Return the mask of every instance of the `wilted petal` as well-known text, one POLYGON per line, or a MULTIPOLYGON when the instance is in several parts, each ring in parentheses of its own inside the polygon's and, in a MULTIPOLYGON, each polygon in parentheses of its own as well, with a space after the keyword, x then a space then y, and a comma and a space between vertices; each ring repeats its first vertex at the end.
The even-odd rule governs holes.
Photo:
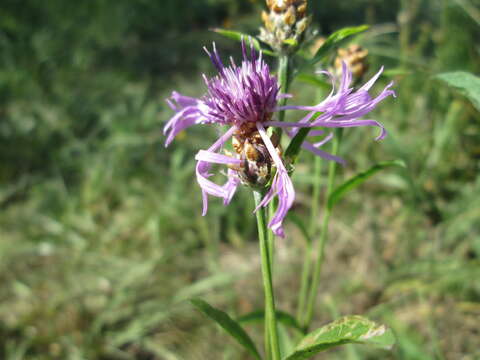
POLYGON ((259 205, 265 207, 272 200, 274 196, 278 196, 278 206, 276 211, 269 223, 268 226, 276 236, 284 237, 284 233, 282 225, 285 217, 293 204, 295 197, 295 191, 290 178, 275 148, 261 123, 257 123, 257 128, 261 136, 263 141, 269 152, 277 169, 270 189, 259 205))
POLYGON ((231 169, 228 169, 228 174, 227 172, 228 179, 227 183, 223 186, 225 190, 227 195, 224 199, 224 205, 228 205, 233 197, 236 191, 239 184, 240 184, 240 180, 237 175, 235 171, 231 169))
POLYGON ((227 183, 221 186, 207 179, 213 175, 209 173, 212 164, 241 164, 240 160, 216 153, 227 140, 232 136, 236 129, 235 127, 232 127, 223 135, 207 150, 200 150, 195 157, 197 161, 196 171, 197 181, 202 190, 203 208, 203 215, 206 214, 208 207, 208 198, 207 194, 210 195, 223 198, 225 204, 228 204, 232 197, 238 184, 237 180, 229 178, 233 175, 230 171, 227 183))

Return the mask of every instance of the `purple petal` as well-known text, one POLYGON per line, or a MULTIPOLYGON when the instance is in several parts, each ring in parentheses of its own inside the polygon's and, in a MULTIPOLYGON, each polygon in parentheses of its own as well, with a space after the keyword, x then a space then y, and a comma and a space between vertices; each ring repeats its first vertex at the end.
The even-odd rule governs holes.
POLYGON ((233 134, 236 130, 236 127, 231 127, 228 131, 219 138, 207 151, 201 149, 196 156, 197 161, 196 171, 197 181, 202 190, 203 208, 202 214, 205 215, 208 208, 208 194, 214 196, 223 198, 226 205, 231 200, 238 184, 238 179, 232 179, 233 173, 229 171, 227 183, 222 186, 218 185, 207 179, 209 177, 213 175, 209 173, 212 163, 229 164, 239 164, 240 160, 228 156, 215 153, 233 134))
POLYGON ((163 132, 167 137, 165 144, 166 148, 180 132, 189 127, 196 124, 202 124, 212 122, 204 116, 202 111, 203 103, 201 100, 182 95, 177 92, 172 92, 171 98, 166 100, 168 104, 176 113, 167 123, 164 127, 163 132))
POLYGON ((345 160, 337 156, 328 153, 319 149, 309 142, 305 141, 302 144, 302 148, 303 148, 313 153, 318 156, 330 161, 334 161, 343 165, 345 164, 345 160))
POLYGON ((240 180, 237 175, 235 171, 231 169, 228 169, 228 180, 226 184, 224 186, 225 192, 226 190, 227 195, 224 199, 224 205, 228 205, 233 197, 236 191, 239 184, 240 184, 240 180))
POLYGON ((216 153, 209 151, 201 150, 196 154, 195 159, 197 160, 211 163, 222 164, 241 164, 242 162, 241 160, 237 159, 224 155, 216 153))

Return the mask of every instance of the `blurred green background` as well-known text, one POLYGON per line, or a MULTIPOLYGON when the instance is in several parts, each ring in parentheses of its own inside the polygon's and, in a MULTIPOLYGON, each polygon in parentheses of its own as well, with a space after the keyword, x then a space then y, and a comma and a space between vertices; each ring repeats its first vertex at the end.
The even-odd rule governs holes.
MULTIPOLYGON (((0 7, 0 359, 120 359, 248 359, 243 350, 184 301, 198 295, 235 316, 260 308, 263 302, 253 205, 248 189, 240 189, 229 208, 213 198, 207 217, 201 217, 201 195, 194 176, 194 153, 214 142, 215 128, 192 128, 165 150, 162 126, 173 114, 163 101, 173 89, 194 97, 204 94, 201 73, 214 74, 202 47, 215 41, 223 56, 239 54, 239 45, 208 30, 213 27, 226 27, 257 35, 263 2, 251 0, 106 0, 74 1, 2 0, 0 7)), ((382 160, 403 159, 409 167, 404 171, 388 170, 353 192, 334 210, 315 324, 320 325, 344 314, 363 314, 393 327, 399 342, 391 353, 356 346, 327 353, 318 359, 480 359, 480 176, 480 123, 478 110, 461 94, 434 77, 441 72, 460 70, 480 74, 480 5, 477 0, 309 0, 314 26, 322 36, 344 26, 371 24, 371 29, 357 40, 370 51, 371 73, 383 63, 389 71, 380 82, 396 80, 397 99, 385 101, 373 115, 390 131, 384 142, 374 142, 375 129, 347 129, 341 154, 348 162, 339 175, 339 181, 382 160)), ((280 309, 295 313, 304 243, 297 228, 287 220, 287 239, 278 239, 275 285, 280 309)), ((297 190, 296 215, 309 218, 313 157, 304 154, 293 177, 297 190)), ((313 86, 298 82, 291 87, 295 103, 312 101, 313 86)), ((260 342, 263 326, 249 323, 246 328, 260 342)))

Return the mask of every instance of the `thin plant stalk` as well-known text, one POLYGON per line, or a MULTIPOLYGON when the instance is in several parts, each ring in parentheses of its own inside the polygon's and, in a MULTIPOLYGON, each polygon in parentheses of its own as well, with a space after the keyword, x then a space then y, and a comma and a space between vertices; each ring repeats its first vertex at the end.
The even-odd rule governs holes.
POLYGON ((305 257, 304 258, 301 279, 301 284, 299 294, 297 312, 297 321, 301 322, 305 309, 305 303, 307 298, 310 281, 309 283, 312 269, 312 245, 311 241, 315 236, 318 227, 317 223, 319 208, 319 202, 321 183, 321 177, 322 159, 315 155, 314 162, 314 177, 313 192, 311 202, 311 211, 310 224, 308 230, 309 237, 306 241, 305 257))
MULTIPOLYGON (((289 57, 286 55, 280 55, 279 59, 278 68, 278 81, 280 86, 280 90, 283 94, 287 93, 290 84, 289 63, 289 57)), ((285 116, 285 111, 281 111, 279 114, 279 121, 283 121, 285 116)), ((279 101, 279 106, 283 106, 286 104, 287 98, 284 98, 279 101)))
MULTIPOLYGON (((265 320, 268 331, 267 338, 265 339, 265 343, 270 345, 268 349, 264 353, 269 354, 271 350, 272 360, 280 360, 280 352, 276 320, 275 311, 275 306, 271 267, 271 259, 269 259, 269 253, 267 237, 267 227, 264 208, 260 207, 256 213, 260 250, 263 285, 265 294, 265 320)), ((257 207, 260 204, 262 197, 261 193, 254 191, 255 203, 257 207)))
MULTIPOLYGON (((327 188, 325 200, 323 207, 323 221, 319 241, 317 242, 316 253, 316 258, 310 290, 308 296, 306 308, 301 324, 306 330, 309 327, 313 317, 314 309, 319 287, 320 278, 324 256, 325 243, 326 243, 328 235, 328 228, 331 212, 331 210, 328 206, 328 199, 333 190, 335 176, 337 165, 335 162, 331 161, 328 168, 328 173, 327 188)), ((337 155, 341 140, 343 129, 340 128, 335 130, 336 135, 332 141, 332 154, 337 155)))
MULTIPOLYGON (((289 86, 289 57, 285 55, 281 55, 279 58, 278 67, 278 80, 281 93, 287 93, 289 86)), ((267 250, 271 273, 273 273, 274 263, 274 235, 272 231, 267 231, 267 250)), ((270 344, 271 335, 269 333, 269 329, 267 316, 268 312, 265 307, 265 340, 266 356, 267 360, 272 358, 272 354, 270 344)), ((268 218, 272 218, 275 211, 276 202, 272 201, 268 207, 268 218)), ((280 121, 283 121, 285 116, 285 111, 281 111, 278 116, 280 121)), ((280 141, 281 135, 281 128, 277 128, 274 130, 280 141)), ((279 101, 279 106, 282 106, 286 104, 287 99, 285 98, 279 101)))
MULTIPOLYGON (((289 73, 289 59, 287 55, 282 55, 279 57, 278 68, 278 80, 280 88, 281 93, 285 94, 288 90, 290 84, 289 83, 290 78, 289 73)), ((271 262, 271 266, 273 270, 274 246, 274 236, 273 232, 269 231, 267 236, 268 236, 269 255, 271 262)), ((275 211, 275 201, 272 201, 269 206, 268 214, 270 219, 272 217, 275 211)), ((285 111, 280 111, 278 115, 279 121, 283 121, 285 116, 285 111)), ((286 105, 287 98, 284 98, 279 101, 279 106, 283 106, 286 105)), ((277 128, 274 130, 278 136, 280 142, 281 132, 281 128, 277 128)))
MULTIPOLYGON (((306 239, 306 246, 301 278, 301 284, 299 294, 297 310, 297 320, 300 324, 305 311, 305 305, 309 290, 313 259, 312 246, 312 241, 316 236, 319 227, 318 223, 320 191, 322 183, 321 176, 323 159, 315 155, 314 160, 313 188, 310 208, 311 212, 310 221, 308 229, 308 239, 306 239)), ((323 90, 317 89, 317 97, 320 98, 323 94, 323 90)))
MULTIPOLYGON (((288 91, 290 78, 289 73, 289 59, 287 55, 282 55, 279 57, 278 68, 278 80, 281 92, 285 94, 288 91)), ((274 248, 274 236, 273 232, 269 231, 267 235, 268 243, 269 256, 271 263, 271 267, 273 270, 274 248)), ((270 219, 275 211, 275 201, 272 201, 268 207, 268 215, 270 219)), ((279 121, 283 121, 285 116, 285 111, 280 111, 278 115, 279 121)), ((281 128, 277 128, 270 131, 275 131, 278 137, 281 138, 281 128)), ((288 99, 284 98, 279 101, 279 106, 284 106, 287 100, 288 99)))

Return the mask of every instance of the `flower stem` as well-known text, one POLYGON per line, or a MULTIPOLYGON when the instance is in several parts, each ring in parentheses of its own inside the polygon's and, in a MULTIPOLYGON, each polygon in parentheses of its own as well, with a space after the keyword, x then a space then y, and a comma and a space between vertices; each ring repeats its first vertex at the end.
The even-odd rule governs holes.
MULTIPOLYGON (((315 264, 311 286, 308 297, 305 315, 301 324, 307 330, 312 320, 319 286, 319 282, 324 258, 324 252, 325 244, 327 240, 329 220, 330 219, 331 211, 328 206, 328 199, 333 190, 334 181, 337 165, 335 162, 331 161, 328 168, 328 177, 326 197, 323 206, 323 221, 319 240, 316 247, 317 256, 315 264)), ((341 140, 342 137, 343 129, 339 128, 335 130, 335 136, 332 142, 332 154, 337 155, 341 140)))
MULTIPOLYGON (((267 229, 265 217, 265 209, 261 206, 256 213, 261 259, 262 276, 265 295, 265 320, 268 331, 266 334, 265 344, 271 347, 266 349, 265 353, 269 355, 270 351, 272 355, 272 360, 280 360, 280 352, 277 329, 275 307, 272 278, 271 265, 271 260, 269 257, 269 249, 267 239, 267 229)), ((254 191, 255 203, 257 207, 261 202, 262 196, 261 192, 254 191)))
MULTIPOLYGON (((290 84, 289 67, 289 57, 286 55, 279 55, 278 72, 278 80, 280 88, 280 92, 283 94, 287 93, 290 84)), ((279 99, 279 106, 283 106, 286 104, 287 98, 279 99)), ((279 114, 279 121, 283 121, 285 116, 285 111, 281 111, 279 114)))
POLYGON ((305 304, 307 297, 310 283, 309 281, 311 276, 312 266, 312 239, 314 238, 318 228, 317 223, 319 208, 319 203, 321 180, 322 157, 316 156, 314 158, 314 176, 313 193, 311 201, 311 213, 310 222, 308 230, 308 239, 306 239, 306 246, 301 278, 301 284, 299 294, 297 312, 297 320, 300 324, 305 310, 305 304))

